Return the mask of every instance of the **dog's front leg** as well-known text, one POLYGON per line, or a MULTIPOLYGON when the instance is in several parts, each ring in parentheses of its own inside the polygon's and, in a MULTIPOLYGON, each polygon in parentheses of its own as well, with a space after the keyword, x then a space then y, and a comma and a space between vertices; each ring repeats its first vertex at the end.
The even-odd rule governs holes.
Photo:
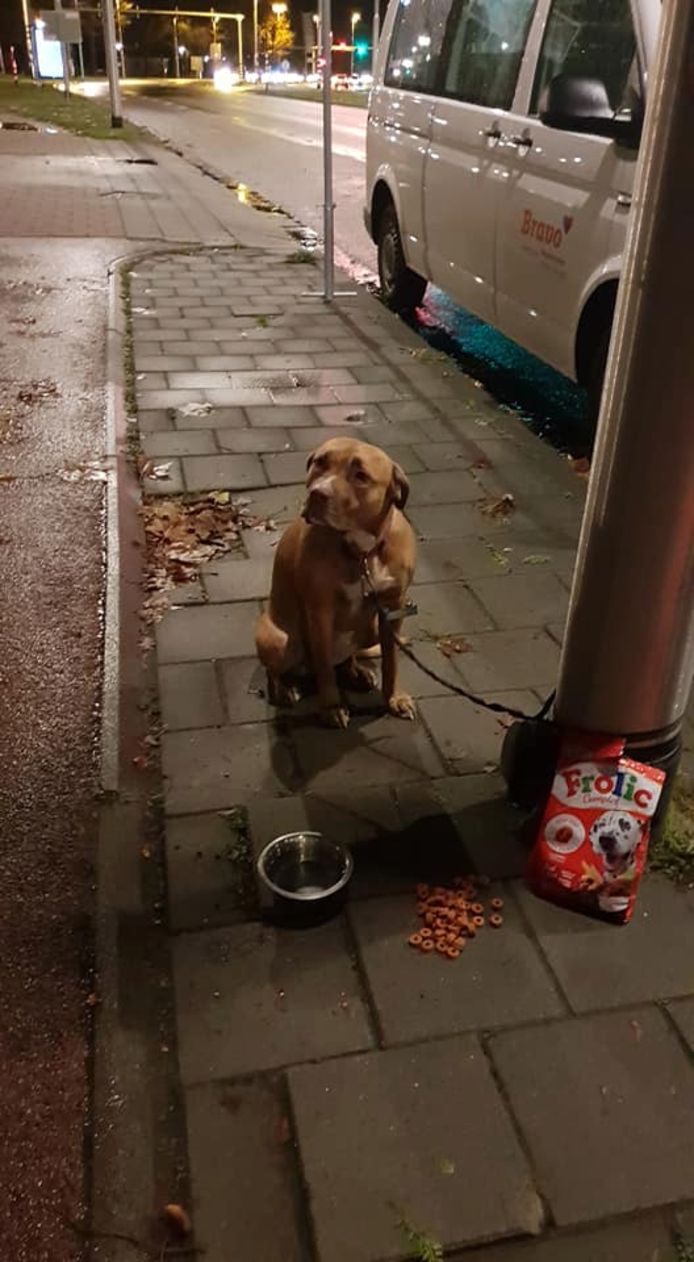
POLYGON ((342 703, 336 680, 333 662, 334 612, 330 607, 324 604, 318 604, 312 608, 307 627, 312 666, 316 678, 320 708, 324 721, 330 726, 345 728, 349 725, 349 712, 342 703))
POLYGON ((400 691, 398 680, 398 648, 397 641, 403 621, 389 622, 384 615, 379 614, 379 632, 382 654, 382 689, 387 708, 391 714, 404 719, 413 720, 417 714, 414 700, 406 693, 400 691))

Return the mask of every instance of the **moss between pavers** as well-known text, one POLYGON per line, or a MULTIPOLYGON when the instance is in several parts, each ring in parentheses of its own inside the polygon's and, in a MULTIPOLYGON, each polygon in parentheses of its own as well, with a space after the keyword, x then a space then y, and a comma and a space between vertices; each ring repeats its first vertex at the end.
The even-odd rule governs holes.
POLYGON ((678 883, 690 885, 694 882, 694 792, 683 780, 678 779, 675 784, 663 829, 660 837, 654 839, 651 845, 649 855, 649 865, 652 870, 660 871, 678 883))
POLYGON ((123 127, 118 129, 111 128, 110 106, 102 101, 84 97, 74 92, 67 101, 63 92, 49 84, 38 85, 29 80, 20 79, 16 84, 8 80, 0 82, 0 112, 4 110, 24 118, 62 128, 76 135, 101 140, 119 140, 129 142, 144 140, 154 143, 154 138, 142 129, 124 121, 123 127))

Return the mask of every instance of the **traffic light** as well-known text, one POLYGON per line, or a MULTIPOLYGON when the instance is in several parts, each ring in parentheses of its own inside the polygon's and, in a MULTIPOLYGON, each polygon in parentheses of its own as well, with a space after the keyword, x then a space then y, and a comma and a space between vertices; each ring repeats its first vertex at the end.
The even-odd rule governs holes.
POLYGON ((360 59, 365 58, 368 54, 368 44, 364 41, 360 41, 355 44, 355 56, 360 59))

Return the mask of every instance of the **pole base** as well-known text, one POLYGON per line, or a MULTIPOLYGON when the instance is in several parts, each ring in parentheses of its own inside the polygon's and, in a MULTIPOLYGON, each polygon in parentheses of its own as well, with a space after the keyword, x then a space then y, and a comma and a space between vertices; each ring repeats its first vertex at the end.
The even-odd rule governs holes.
MULTIPOLYGON (((523 810, 533 812, 544 805, 551 787, 557 762, 562 730, 556 722, 544 720, 522 720, 514 723, 508 728, 503 742, 501 756, 501 771, 506 783, 509 799, 523 810)), ((675 775, 681 755, 681 729, 679 725, 664 732, 626 738, 625 756, 664 771, 666 778, 651 827, 651 834, 657 834, 667 813, 675 775)))
POLYGON ((122 116, 111 115, 111 129, 119 129, 123 127, 123 120, 122 116))

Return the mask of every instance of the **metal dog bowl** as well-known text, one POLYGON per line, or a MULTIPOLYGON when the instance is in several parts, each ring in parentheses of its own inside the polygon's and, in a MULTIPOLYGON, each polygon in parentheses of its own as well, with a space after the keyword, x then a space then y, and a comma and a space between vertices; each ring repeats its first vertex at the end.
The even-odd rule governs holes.
POLYGON ((271 896, 274 912, 282 917, 304 922, 326 918, 334 913, 340 906, 353 871, 353 858, 345 847, 324 837, 321 833, 305 831, 286 834, 271 841, 263 849, 257 859, 257 871, 261 883, 271 896))

